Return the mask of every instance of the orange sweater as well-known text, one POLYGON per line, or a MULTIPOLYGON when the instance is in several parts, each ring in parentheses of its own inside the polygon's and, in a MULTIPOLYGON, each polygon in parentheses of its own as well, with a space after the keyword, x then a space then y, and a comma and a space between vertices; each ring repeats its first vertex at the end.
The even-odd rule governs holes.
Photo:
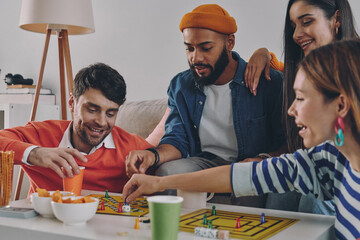
POLYGON ((278 60, 275 54, 271 52, 270 53, 270 54, 272 58, 270 62, 270 67, 281 72, 284 72, 284 63, 283 63, 279 61, 278 60))
MULTIPOLYGON (((44 188, 48 190, 62 190, 62 180, 55 172, 50 169, 37 166, 32 166, 24 165, 21 161, 26 148, 34 145, 44 147, 58 147, 65 131, 70 123, 70 121, 52 120, 40 122, 29 122, 26 126, 0 130, 0 150, 4 151, 11 150, 15 150, 15 164, 22 164, 25 171, 29 176, 31 185, 29 193, 33 193, 36 187, 44 188)), ((128 178, 125 171, 125 158, 131 150, 143 150, 152 146, 139 136, 127 132, 120 128, 115 126, 112 131, 112 135, 115 143, 116 149, 108 149, 101 147, 92 154, 86 155, 88 163, 79 162, 80 165, 85 166, 83 189, 103 191, 108 190, 111 192, 122 192, 123 186, 127 182, 128 178)))

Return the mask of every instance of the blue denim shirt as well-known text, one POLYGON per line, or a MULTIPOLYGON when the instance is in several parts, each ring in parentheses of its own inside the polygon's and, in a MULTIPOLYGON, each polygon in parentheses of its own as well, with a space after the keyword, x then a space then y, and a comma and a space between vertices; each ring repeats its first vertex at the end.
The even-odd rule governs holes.
MULTIPOLYGON (((275 151, 281 146, 285 144, 285 137, 282 125, 282 73, 271 69, 270 72, 271 81, 267 81, 262 74, 257 90, 257 94, 255 97, 245 85, 244 74, 247 63, 235 52, 232 53, 233 57, 238 63, 237 71, 233 80, 230 84, 232 100, 233 116, 234 125, 238 149, 238 161, 251 157, 255 157, 258 153, 275 151)), ((171 81, 168 90, 168 104, 171 110, 165 125, 165 134, 159 144, 170 144, 177 148, 181 153, 183 158, 191 156, 195 156, 201 153, 201 148, 199 134, 199 126, 206 97, 202 89, 196 83, 189 69, 176 75, 171 81)))

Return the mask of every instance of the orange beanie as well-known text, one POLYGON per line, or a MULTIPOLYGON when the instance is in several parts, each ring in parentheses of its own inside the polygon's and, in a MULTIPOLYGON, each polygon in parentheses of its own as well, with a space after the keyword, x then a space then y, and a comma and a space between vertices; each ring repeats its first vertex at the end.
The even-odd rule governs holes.
POLYGON ((227 34, 232 34, 237 31, 237 27, 236 22, 234 18, 230 16, 228 12, 217 4, 205 4, 197 7, 191 12, 184 15, 180 23, 179 27, 181 32, 186 28, 203 28, 212 30, 220 33, 227 34))

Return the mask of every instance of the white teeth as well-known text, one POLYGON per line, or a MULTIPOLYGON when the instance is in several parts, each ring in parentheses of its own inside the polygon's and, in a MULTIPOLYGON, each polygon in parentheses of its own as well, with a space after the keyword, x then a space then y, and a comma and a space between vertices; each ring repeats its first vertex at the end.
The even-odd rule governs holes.
POLYGON ((96 132, 100 132, 101 130, 90 128, 92 131, 96 132))
POLYGON ((300 45, 303 47, 304 47, 309 44, 313 42, 314 41, 311 40, 304 42, 300 45))

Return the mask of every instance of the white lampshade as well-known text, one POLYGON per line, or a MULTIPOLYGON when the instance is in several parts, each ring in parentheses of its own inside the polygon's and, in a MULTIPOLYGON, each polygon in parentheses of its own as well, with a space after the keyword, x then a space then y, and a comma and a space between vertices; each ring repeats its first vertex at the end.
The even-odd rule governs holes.
POLYGON ((92 6, 91 0, 22 0, 22 5, 21 9, 19 27, 25 30, 42 33, 46 33, 48 28, 53 29, 67 29, 69 35, 75 35, 91 33, 95 31, 92 6))

